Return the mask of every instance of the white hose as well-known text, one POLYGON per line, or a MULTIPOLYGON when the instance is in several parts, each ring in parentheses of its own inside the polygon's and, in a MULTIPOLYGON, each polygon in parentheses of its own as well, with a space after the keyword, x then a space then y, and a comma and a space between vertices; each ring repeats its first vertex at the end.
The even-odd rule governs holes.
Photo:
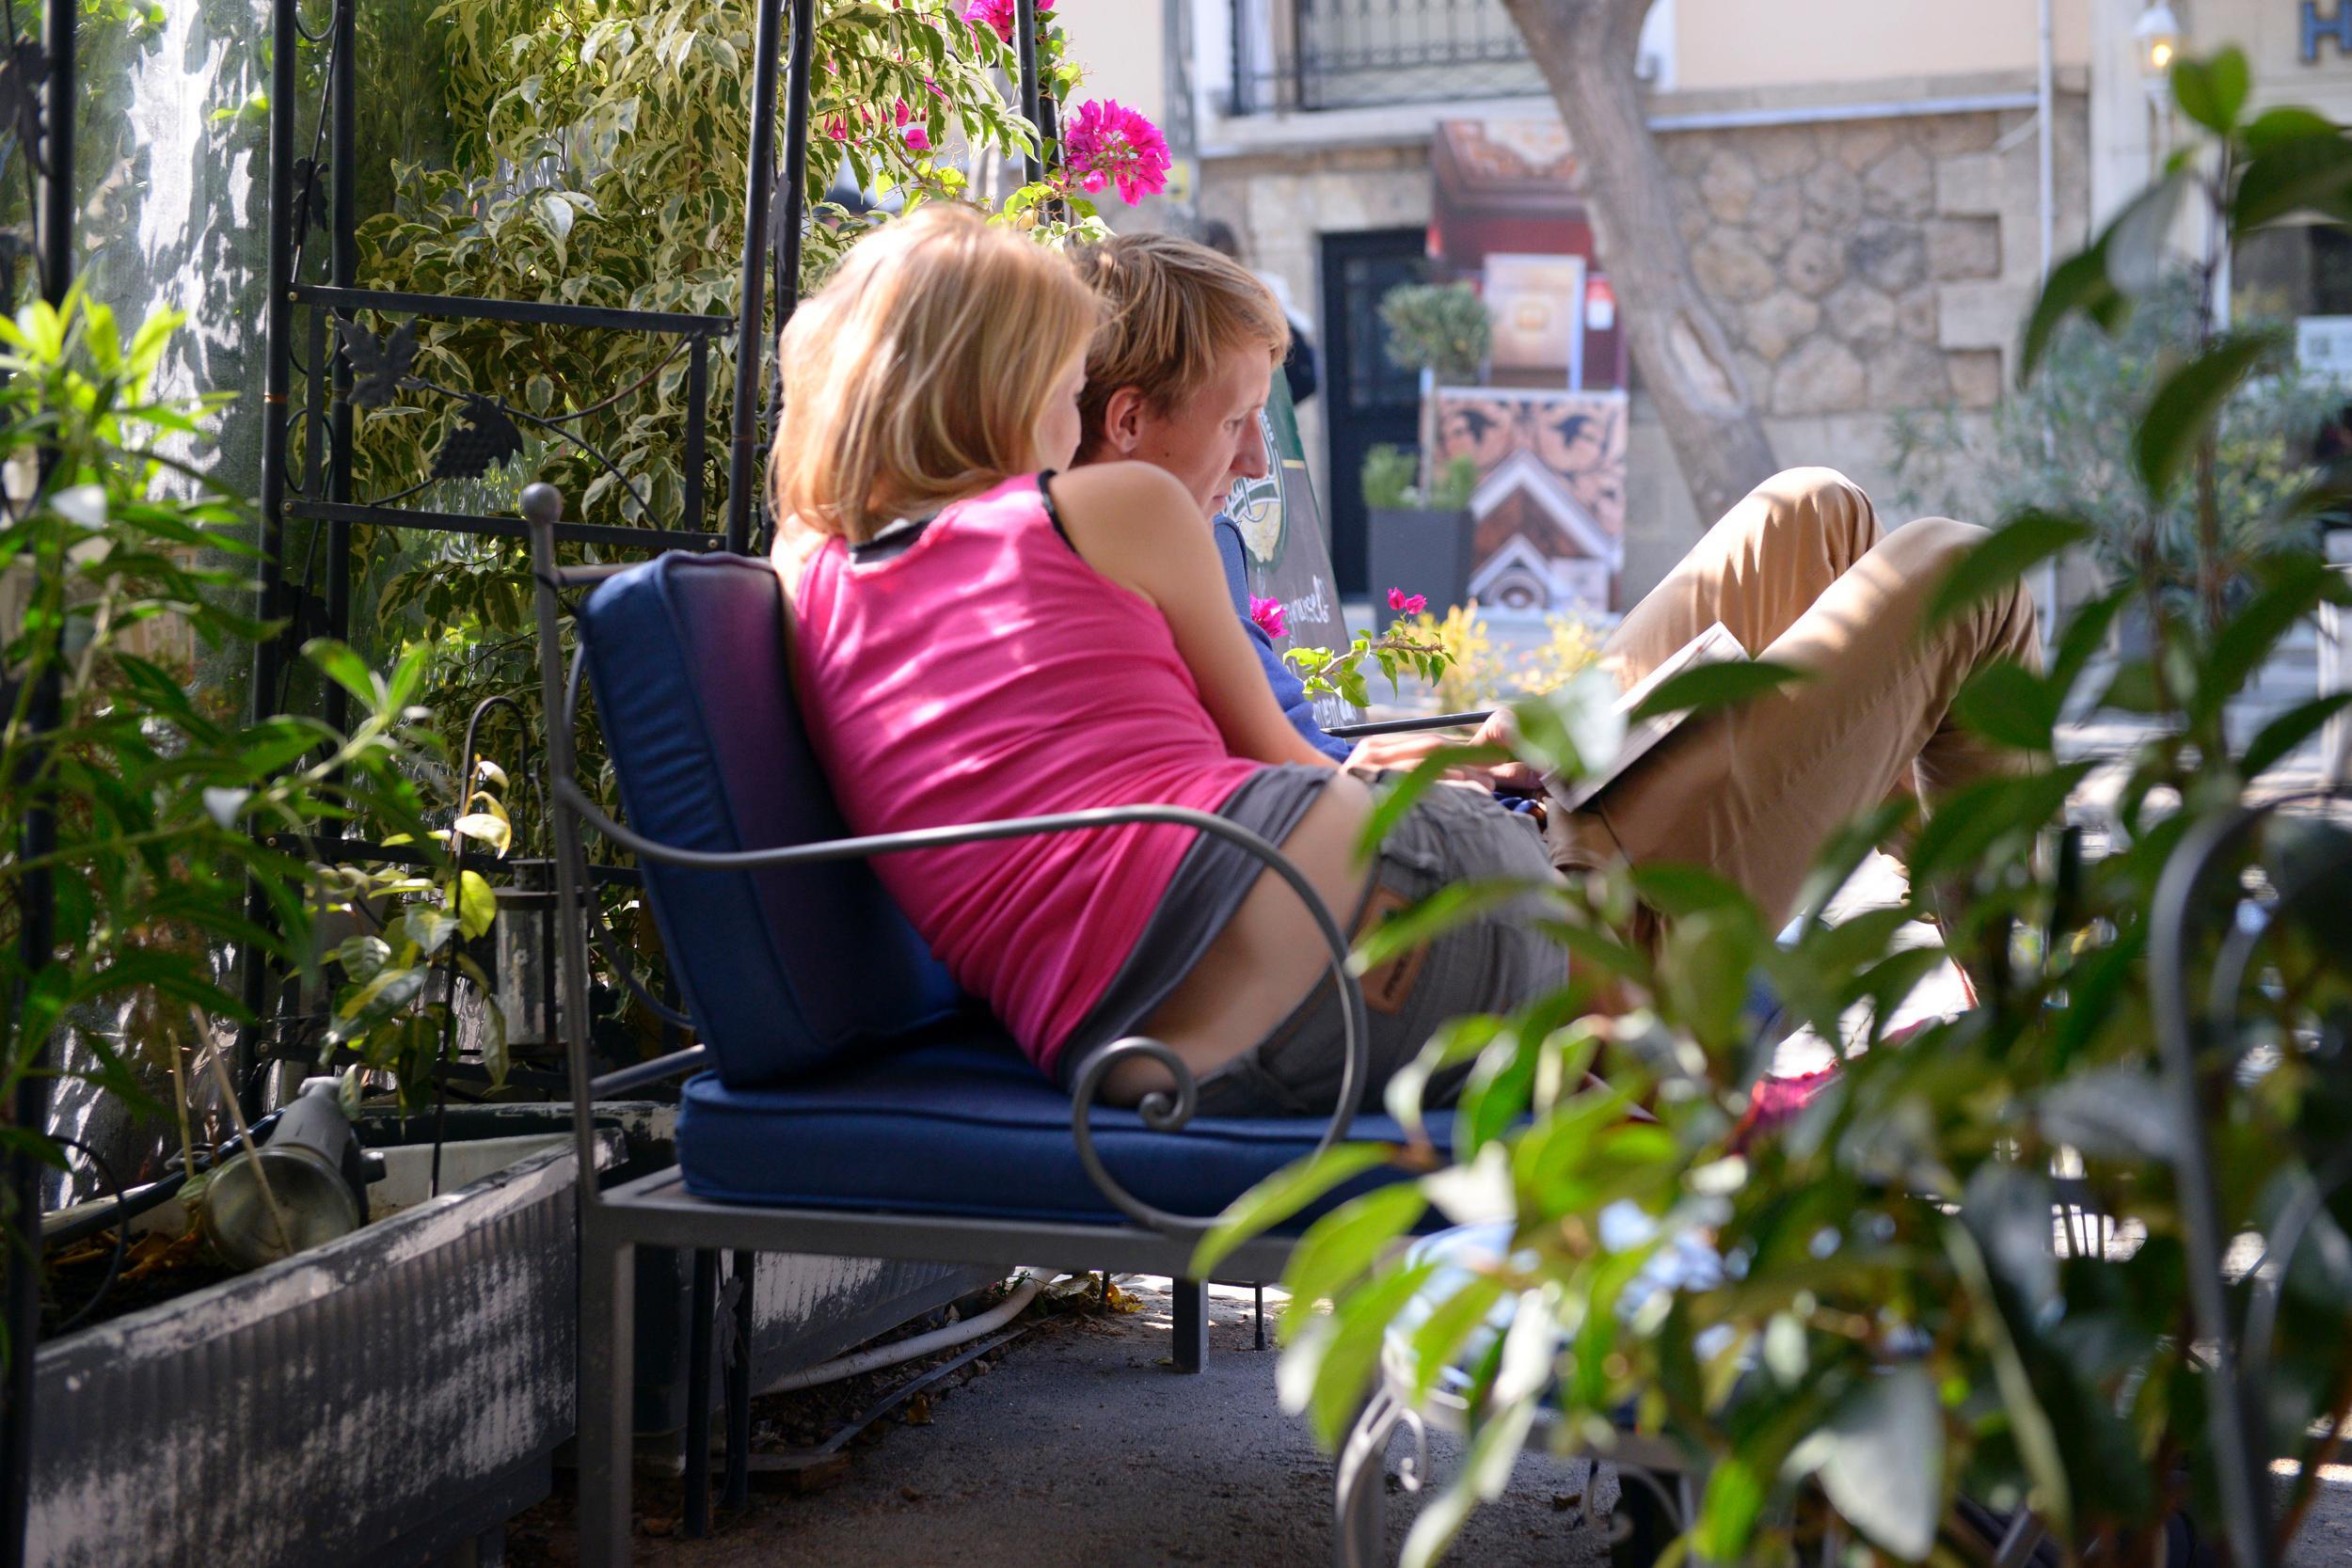
POLYGON ((838 1358, 785 1376, 767 1386, 761 1392, 771 1394, 806 1388, 906 1361, 975 1339, 1003 1325, 1020 1314, 1046 1283, 1057 1276, 1059 1271, 1031 1267, 1019 1270, 1019 1282, 1003 1302, 982 1314, 925 1334, 838 1358))

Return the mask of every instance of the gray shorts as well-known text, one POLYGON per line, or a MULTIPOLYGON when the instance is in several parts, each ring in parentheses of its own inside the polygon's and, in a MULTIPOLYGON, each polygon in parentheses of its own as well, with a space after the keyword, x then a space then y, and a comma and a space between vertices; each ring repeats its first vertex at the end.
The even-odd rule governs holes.
MULTIPOLYGON (((1364 977, 1370 1068, 1362 1082, 1359 1108, 1378 1110, 1388 1079, 1413 1059, 1444 1022, 1467 1014, 1513 1010, 1560 988, 1567 979, 1567 953, 1534 926, 1541 904, 1532 897, 1484 912, 1364 977)), ((1534 819, 1507 810, 1484 790, 1441 784, 1429 790, 1393 828, 1382 846, 1363 917, 1412 907, 1449 884, 1473 879, 1512 879, 1541 882, 1559 880, 1534 819)), ((1218 1117, 1327 1115, 1338 1100, 1344 1060, 1343 1016, 1336 985, 1327 976, 1297 1009, 1263 1040, 1201 1081, 1198 1115, 1218 1117)), ((1423 1099, 1430 1105, 1450 1104, 1470 1069, 1465 1063, 1432 1082, 1423 1099)))
MULTIPOLYGON (((1365 978, 1370 1070, 1363 1084, 1363 1103, 1377 1108, 1387 1079, 1416 1055, 1439 1024, 1461 1014, 1512 1009, 1557 988, 1566 980, 1566 954, 1529 923, 1530 909, 1523 904, 1489 911, 1365 978)), ((1093 1049, 1135 1032, 1189 974, 1263 870, 1263 863, 1222 840, 1203 838, 1189 850, 1133 953, 1063 1049, 1058 1065, 1066 1085, 1093 1049)), ((1485 878, 1557 879, 1534 821, 1499 806, 1486 792, 1447 785, 1430 790, 1388 836, 1359 908, 1334 911, 1352 931, 1367 915, 1410 907, 1450 883, 1485 878)), ((1201 1081, 1199 1115, 1237 1117, 1327 1114, 1337 1098, 1344 1057, 1343 1015, 1335 984, 1327 978, 1265 1039, 1201 1081)), ((1219 815, 1279 846, 1333 777, 1329 769, 1285 764, 1262 769, 1220 808, 1219 815)), ((1468 1068, 1431 1086, 1430 1103, 1443 1103, 1457 1090, 1468 1068)))

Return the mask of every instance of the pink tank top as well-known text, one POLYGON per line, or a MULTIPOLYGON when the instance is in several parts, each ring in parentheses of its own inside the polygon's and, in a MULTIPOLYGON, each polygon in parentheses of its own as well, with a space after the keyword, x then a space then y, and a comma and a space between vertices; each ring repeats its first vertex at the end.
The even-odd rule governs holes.
MULTIPOLYGON (((867 834, 1125 804, 1164 803, 1216 812, 1259 767, 1230 754, 1156 606, 1092 569, 1059 533, 1037 476, 1021 476, 944 510, 901 554, 857 563, 838 538, 811 559, 800 580, 794 667, 812 742, 851 831, 867 834)), ((986 1001, 1039 1067, 1051 1076, 1064 1044, 1128 958, 1197 834, 1181 827, 1138 825, 883 855, 871 863, 914 926, 966 991, 986 1001)))

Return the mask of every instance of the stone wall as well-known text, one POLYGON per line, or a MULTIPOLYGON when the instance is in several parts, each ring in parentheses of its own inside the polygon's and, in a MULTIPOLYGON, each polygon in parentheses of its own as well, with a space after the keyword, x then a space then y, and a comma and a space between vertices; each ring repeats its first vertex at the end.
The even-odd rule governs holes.
MULTIPOLYGON (((1894 501, 1886 417, 1897 410, 1958 405, 1972 435, 2011 379, 2015 345, 2041 271, 2038 153, 2031 111, 2002 111, 1661 133, 1660 149, 1674 180, 1682 231, 1702 286, 1718 309, 1777 456, 1784 464, 1826 463, 1842 468, 1880 499, 1890 524, 1907 520, 1894 501)), ((1233 225, 1255 266, 1283 277, 1298 309, 1320 322, 1319 241, 1325 233, 1426 224, 1432 202, 1426 145, 1260 151, 1203 163, 1199 208, 1233 225)), ((1656 581, 1703 529, 1635 370, 1631 416, 1624 592, 1637 597, 1656 581)), ((2059 93, 2056 123, 2057 254, 2081 245, 2088 229, 2088 100, 2072 91, 2059 93)), ((1318 485, 1327 490, 1320 398, 1301 424, 1318 485)))
MULTIPOLYGON (((1733 337, 1743 379, 1760 409, 1779 419, 1935 406, 1989 407, 1997 401, 2040 266, 2037 152, 2031 113, 1947 115, 1666 134, 1659 143, 1676 181, 1679 221, 1698 277, 1733 337)), ((2085 228, 2085 107, 2079 96, 2060 99, 2056 147, 2059 247, 2078 244, 2085 228)))

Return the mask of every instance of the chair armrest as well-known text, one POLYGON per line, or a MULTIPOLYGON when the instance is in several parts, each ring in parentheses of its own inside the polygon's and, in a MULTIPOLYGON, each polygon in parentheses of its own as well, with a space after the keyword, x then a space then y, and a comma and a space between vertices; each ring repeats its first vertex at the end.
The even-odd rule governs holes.
MULTIPOLYGON (((1187 827, 1232 843, 1277 872, 1304 903, 1324 942, 1343 1006, 1344 1057, 1338 1101, 1314 1151, 1319 1154, 1345 1137, 1370 1072, 1368 1025, 1360 986, 1347 969, 1349 944, 1344 931, 1305 875, 1263 837, 1210 813, 1168 805, 1138 804, 942 827, 741 851, 697 850, 660 843, 611 819, 568 775, 554 779, 556 802, 583 824, 646 860, 703 870, 745 870, 863 859, 900 851, 1143 823, 1187 827)), ((1102 1195, 1131 1219, 1173 1237, 1196 1240, 1212 1225, 1210 1217, 1173 1214, 1145 1203, 1122 1187, 1104 1166, 1093 1144, 1089 1111, 1112 1069, 1128 1057, 1146 1057, 1161 1064, 1176 1081, 1176 1094, 1152 1093, 1136 1108, 1147 1125, 1158 1132, 1177 1132, 1190 1121, 1198 1103, 1198 1085, 1187 1065, 1166 1044, 1139 1036, 1110 1042, 1088 1054, 1073 1085, 1073 1132, 1082 1164, 1102 1195)))

